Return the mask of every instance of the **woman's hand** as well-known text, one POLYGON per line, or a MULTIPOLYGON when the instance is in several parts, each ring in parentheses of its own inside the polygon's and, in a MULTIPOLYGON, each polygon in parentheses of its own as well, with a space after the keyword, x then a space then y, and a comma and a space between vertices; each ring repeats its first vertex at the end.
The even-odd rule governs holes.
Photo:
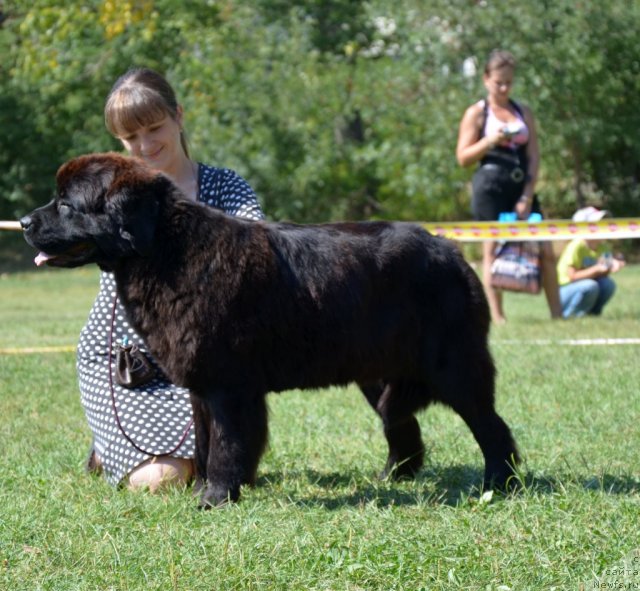
POLYGON ((528 219, 531 212, 532 199, 528 198, 529 197, 523 195, 516 204, 515 209, 518 218, 524 220, 528 219))
POLYGON ((481 133, 482 124, 484 120, 482 107, 476 103, 468 108, 465 112, 460 124, 456 152, 456 157, 460 165, 466 167, 474 164, 478 162, 492 149, 507 138, 506 134, 501 130, 489 136, 480 137, 481 133))
POLYGON ((509 140, 512 136, 506 133, 505 128, 501 128, 501 129, 491 136, 489 136, 490 143, 492 144, 492 148, 509 140))
POLYGON ((620 270, 626 265, 626 263, 623 259, 619 259, 614 257, 611 262, 611 269, 610 269, 612 273, 618 272, 620 270))

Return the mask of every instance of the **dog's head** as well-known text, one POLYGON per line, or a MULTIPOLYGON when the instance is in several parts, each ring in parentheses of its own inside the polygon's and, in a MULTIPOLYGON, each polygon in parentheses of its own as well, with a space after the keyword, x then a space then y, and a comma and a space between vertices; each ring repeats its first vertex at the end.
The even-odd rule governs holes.
POLYGON ((61 165, 56 177, 57 187, 56 195, 50 203, 33 211, 20 220, 26 241, 40 251, 35 260, 36 264, 63 267, 75 267, 95 262, 103 269, 111 269, 116 262, 124 257, 148 255, 152 247, 160 195, 167 193, 166 186, 171 184, 168 178, 147 167, 142 161, 112 153, 81 156, 61 165))

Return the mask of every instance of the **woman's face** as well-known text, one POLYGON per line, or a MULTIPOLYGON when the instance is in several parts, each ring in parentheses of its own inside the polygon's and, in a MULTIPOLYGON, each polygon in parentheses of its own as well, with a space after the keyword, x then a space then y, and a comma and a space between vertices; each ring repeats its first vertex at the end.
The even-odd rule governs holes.
POLYGON ((514 73, 513 67, 507 66, 500 68, 491 70, 489 73, 484 75, 484 83, 490 97, 501 103, 508 101, 513 83, 514 73))
POLYGON ((168 171, 175 167, 183 153, 180 137, 181 127, 179 121, 167 114, 165 117, 151 124, 141 127, 129 132, 124 131, 117 135, 125 148, 131 155, 142 159, 153 168, 162 171, 168 171))

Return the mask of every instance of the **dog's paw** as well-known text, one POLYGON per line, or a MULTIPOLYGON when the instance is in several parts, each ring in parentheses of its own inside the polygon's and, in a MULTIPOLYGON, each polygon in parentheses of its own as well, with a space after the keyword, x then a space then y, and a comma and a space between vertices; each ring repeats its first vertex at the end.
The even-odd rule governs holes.
POLYGON ((389 480, 400 481, 415 479, 423 464, 422 455, 416 455, 402 461, 397 461, 391 458, 389 459, 379 477, 382 480, 391 479, 389 480))
POLYGON ((202 492, 199 504, 199 508, 206 510, 214 508, 219 508, 239 500, 239 489, 230 489, 226 487, 211 485, 207 485, 205 489, 202 492))
POLYGON ((206 480, 199 478, 194 478, 192 486, 192 493, 194 497, 201 497, 202 494, 206 487, 206 480))
POLYGON ((508 495, 515 494, 523 488, 523 484, 521 476, 517 468, 517 463, 515 468, 514 465, 516 462, 511 463, 507 462, 503 462, 493 466, 488 466, 485 473, 483 486, 484 490, 492 490, 498 493, 508 495))

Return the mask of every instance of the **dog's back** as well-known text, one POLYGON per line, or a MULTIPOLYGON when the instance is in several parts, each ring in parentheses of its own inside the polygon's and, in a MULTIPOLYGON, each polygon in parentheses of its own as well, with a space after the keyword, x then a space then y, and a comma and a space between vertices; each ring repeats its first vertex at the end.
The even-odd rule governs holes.
MULTIPOLYGON (((200 309, 189 314, 198 324, 210 327, 192 361, 181 366, 198 369, 197 381, 245 379, 269 391, 370 381, 393 376, 424 380, 451 341, 474 334, 474 341, 485 346, 489 315, 477 276, 449 241, 432 236, 415 224, 380 222, 305 225, 245 222, 182 202, 179 210, 193 209, 194 215, 186 216, 190 237, 198 236, 198 253, 189 253, 189 272, 199 266, 183 289, 209 291, 206 299, 183 294, 200 309), (251 375, 241 370, 251 364, 251 375)), ((174 257, 180 248, 162 237, 174 257)), ((158 253, 159 260, 166 261, 167 254, 158 253)))

